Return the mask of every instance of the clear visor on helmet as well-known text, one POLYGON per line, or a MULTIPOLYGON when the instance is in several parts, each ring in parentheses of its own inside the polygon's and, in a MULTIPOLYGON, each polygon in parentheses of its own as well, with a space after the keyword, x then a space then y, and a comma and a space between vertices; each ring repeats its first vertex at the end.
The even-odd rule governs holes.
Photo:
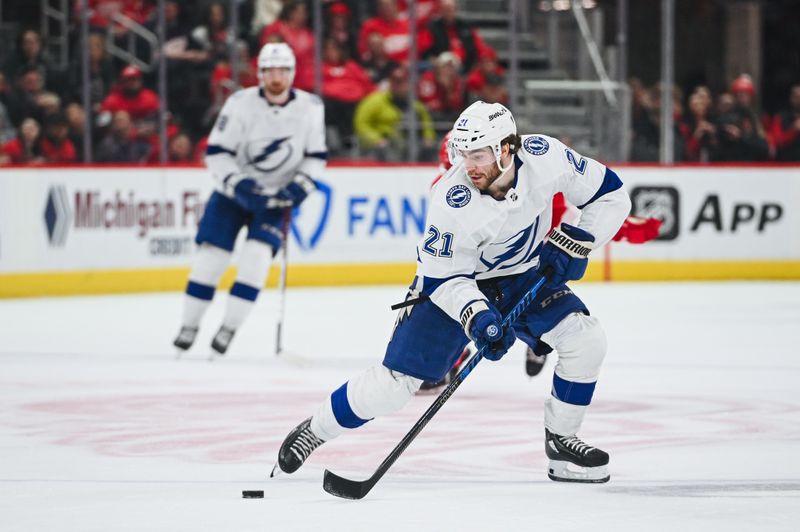
POLYGON ((495 155, 490 147, 483 147, 483 148, 472 150, 455 150, 457 156, 464 160, 466 165, 485 166, 492 164, 496 160, 495 155))

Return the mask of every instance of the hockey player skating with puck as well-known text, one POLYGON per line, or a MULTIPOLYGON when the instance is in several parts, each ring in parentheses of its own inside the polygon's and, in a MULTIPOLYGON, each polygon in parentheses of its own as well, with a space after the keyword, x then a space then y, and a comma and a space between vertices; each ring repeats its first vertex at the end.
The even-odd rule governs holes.
POLYGON ((602 482, 609 480, 607 453, 582 441, 577 435, 592 397, 607 345, 600 323, 565 283, 583 277, 589 251, 611 240, 630 210, 630 201, 616 172, 591 159, 582 157, 556 139, 542 135, 518 136, 512 114, 502 105, 477 102, 464 110, 452 129, 450 157, 454 164, 436 187, 429 208, 426 232, 417 247, 418 269, 406 299, 420 302, 401 308, 383 360, 335 390, 310 417, 291 431, 281 446, 276 467, 287 473, 295 472, 319 445, 380 415, 397 411, 411 399, 423 381, 437 381, 447 372, 470 338, 489 360, 499 360, 519 336, 528 343, 541 336, 558 354, 551 395, 544 403, 545 451, 550 460, 548 476, 555 481, 602 482), (559 191, 583 212, 577 226, 564 224, 550 232, 552 196, 559 191), (547 284, 508 330, 502 329, 501 320, 546 271, 547 284))
POLYGON ((179 350, 188 350, 195 341, 202 316, 213 298, 219 280, 229 263, 237 236, 242 227, 247 227, 247 238, 242 246, 236 279, 231 288, 223 321, 211 344, 216 353, 225 354, 236 331, 246 319, 265 281, 272 259, 281 246, 284 211, 298 206, 316 187, 314 179, 324 170, 327 154, 324 133, 324 110, 322 102, 313 94, 291 88, 295 71, 295 56, 286 43, 267 43, 258 55, 259 86, 239 90, 226 101, 210 135, 205 161, 217 185, 208 202, 196 236, 199 247, 186 289, 182 325, 174 344, 179 350))

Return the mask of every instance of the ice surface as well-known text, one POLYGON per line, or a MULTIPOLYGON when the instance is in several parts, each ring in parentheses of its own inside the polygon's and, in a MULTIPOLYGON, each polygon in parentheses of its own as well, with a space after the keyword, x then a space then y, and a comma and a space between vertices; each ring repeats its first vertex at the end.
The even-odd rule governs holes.
POLYGON ((273 350, 277 297, 267 290, 225 358, 207 363, 208 345, 224 311, 225 294, 220 294, 208 313, 196 347, 178 362, 171 347, 181 310, 181 294, 0 300, 0 531, 76 531, 435 530, 618 530, 800 530, 800 356, 800 283, 665 284, 578 284, 576 290, 606 327, 610 348, 581 437, 611 453, 611 482, 603 485, 570 485, 548 481, 543 447, 542 404, 550 389, 553 359, 537 379, 525 376, 521 344, 499 363, 483 361, 373 491, 362 501, 338 500, 321 490, 324 467, 353 478, 366 478, 426 409, 433 396, 419 397, 398 414, 380 419, 321 447, 296 475, 267 479, 280 443, 287 432, 351 375, 380 360, 395 318, 388 305, 402 299, 404 287, 289 290, 285 339, 289 355, 276 359, 273 350), (264 500, 241 499, 241 490, 264 489, 264 500))

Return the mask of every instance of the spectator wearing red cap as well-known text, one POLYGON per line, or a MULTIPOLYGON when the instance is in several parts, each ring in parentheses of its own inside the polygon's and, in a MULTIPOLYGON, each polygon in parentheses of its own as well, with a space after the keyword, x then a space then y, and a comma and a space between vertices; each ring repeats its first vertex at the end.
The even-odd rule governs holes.
POLYGON ((113 113, 120 111, 126 111, 134 121, 149 120, 154 120, 159 110, 159 99, 156 93, 149 89, 143 87, 141 71, 132 64, 123 69, 120 75, 119 82, 101 104, 101 110, 113 113))
POLYGON ((350 8, 344 2, 335 2, 330 4, 327 10, 327 23, 325 26, 325 38, 334 40, 345 53, 348 59, 358 59, 356 35, 357 33, 351 14, 350 8))
POLYGON ((305 3, 297 0, 288 0, 281 11, 278 20, 264 28, 260 37, 260 45, 262 46, 268 42, 284 42, 290 46, 295 55, 296 61, 296 71, 293 85, 299 89, 314 92, 314 51, 315 41, 313 32, 308 28, 308 11, 305 3))
POLYGON ((375 89, 374 84, 361 66, 353 60, 347 58, 339 44, 333 39, 327 39, 324 44, 323 55, 323 86, 322 91, 325 108, 325 119, 326 125, 334 127, 338 137, 337 142, 329 138, 329 150, 334 152, 339 148, 347 149, 352 145, 353 135, 353 116, 358 102, 364 98, 375 89))
POLYGON ((789 108, 784 110, 777 114, 772 122, 772 137, 776 150, 776 159, 783 161, 800 161, 800 84, 795 84, 790 88, 789 104, 789 108))
MULTIPOLYGON (((383 35, 386 54, 391 60, 401 63, 409 60, 410 46, 409 24, 407 19, 401 18, 396 0, 378 0, 377 7, 377 16, 367 19, 362 25, 359 33, 358 46, 359 57, 363 60, 367 60, 367 39, 373 32, 383 35)), ((425 52, 431 45, 428 32, 418 32, 417 39, 417 52, 419 56, 424 56, 425 52)))
POLYGON ((724 93, 718 97, 716 125, 718 138, 718 148, 716 152, 716 161, 762 161, 767 159, 769 154, 769 147, 761 125, 753 112, 737 104, 737 98, 730 93, 724 93))

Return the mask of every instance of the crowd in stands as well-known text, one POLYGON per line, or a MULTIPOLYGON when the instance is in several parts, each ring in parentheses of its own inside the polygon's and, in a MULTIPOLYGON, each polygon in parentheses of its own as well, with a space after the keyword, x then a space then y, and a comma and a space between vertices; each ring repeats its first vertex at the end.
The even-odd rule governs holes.
MULTIPOLYGON (((728 91, 714 96, 707 86, 697 86, 686 98, 678 88, 673 88, 671 96, 674 124, 674 161, 679 162, 737 162, 800 161, 800 83, 791 87, 786 109, 774 115, 763 113, 757 107, 756 88, 750 75, 742 74, 732 81, 728 91)), ((661 86, 645 87, 637 79, 631 82, 633 98, 633 137, 631 161, 659 161, 661 86)))
MULTIPOLYGON (((206 0, 165 0, 166 41, 154 52, 122 22, 121 15, 156 33, 156 0, 90 0, 90 33, 86 47, 89 59, 89 109, 84 108, 80 32, 80 0, 72 0, 69 41, 71 56, 66 67, 58 67, 44 49, 38 30, 21 28, 14 49, 0 50, 0 164, 81 162, 84 158, 84 129, 90 124, 93 162, 147 163, 160 161, 159 117, 162 105, 157 90, 157 69, 150 56, 163 53, 166 60, 167 160, 171 162, 202 162, 207 134, 226 98, 237 88, 257 85, 256 56, 263 43, 280 41, 290 44, 297 58, 295 87, 313 92, 316 86, 315 37, 311 23, 311 3, 300 0, 246 0, 237 13, 239 32, 231 33, 229 2, 206 0), (138 67, 109 52, 112 47, 122 48, 134 41, 138 67)), ((323 7, 321 94, 325 104, 329 148, 333 157, 366 157, 383 161, 408 160, 406 140, 410 113, 414 113, 419 129, 419 158, 435 161, 437 140, 464 107, 475 100, 508 103, 505 72, 496 53, 459 12, 457 0, 416 0, 416 36, 412 44, 409 32, 408 4, 405 0, 325 0, 323 7), (408 63, 412 49, 416 50, 418 67, 415 104, 409 109, 410 75, 408 63)), ((729 92, 714 97, 706 87, 698 87, 686 98, 676 89, 672 93, 676 123, 676 161, 735 161, 800 160, 800 84, 792 87, 785 110, 774 116, 762 115, 755 106, 755 86, 746 75, 735 79, 729 92)), ((660 90, 633 80, 633 160, 658 161, 660 90)))

